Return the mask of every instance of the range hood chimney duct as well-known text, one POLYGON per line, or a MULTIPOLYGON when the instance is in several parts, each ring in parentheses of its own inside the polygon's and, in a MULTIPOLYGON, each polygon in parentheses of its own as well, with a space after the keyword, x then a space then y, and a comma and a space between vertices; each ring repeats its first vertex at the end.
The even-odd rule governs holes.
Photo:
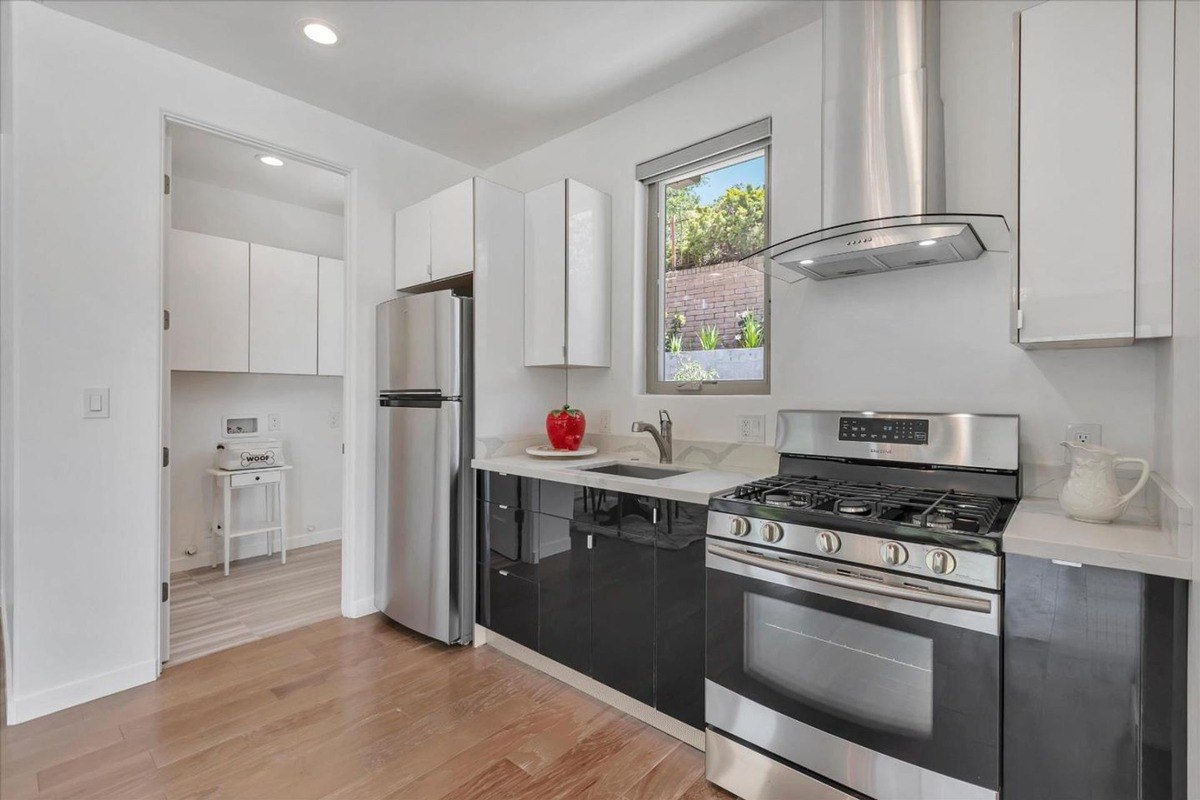
POLYGON ((1008 250, 1008 228, 1001 215, 946 213, 943 107, 940 91, 940 9, 937 0, 826 0, 823 6, 822 229, 774 244, 744 259, 744 263, 791 282, 807 277, 819 280, 976 259, 985 249, 1008 250))

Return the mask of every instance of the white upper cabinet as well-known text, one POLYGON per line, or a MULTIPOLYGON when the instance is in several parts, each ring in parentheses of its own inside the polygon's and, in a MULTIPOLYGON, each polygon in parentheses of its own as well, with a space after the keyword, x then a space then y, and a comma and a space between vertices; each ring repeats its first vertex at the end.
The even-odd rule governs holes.
POLYGON ((474 255, 475 179, 470 179, 440 192, 429 199, 431 239, 431 279, 435 281, 473 272, 474 267, 474 255))
POLYGON ((1028 347, 1074 347, 1131 344, 1137 337, 1170 335, 1171 233, 1171 110, 1173 3, 1136 3, 1132 0, 1051 0, 1021 12, 1017 19, 1017 106, 1018 120, 1015 343, 1028 347))
POLYGON ((317 256, 256 244, 250 244, 250 372, 262 373, 316 374, 318 345, 318 260, 317 256))
POLYGON ((345 340, 345 268, 342 260, 319 256, 318 263, 317 373, 321 375, 339 376, 344 374, 345 340))
POLYGON ((244 372, 248 370, 249 286, 249 243, 173 229, 169 233, 168 260, 168 278, 170 290, 170 365, 173 370, 244 372))
POLYGON ((431 281, 431 234, 430 201, 426 200, 395 213, 395 286, 397 290, 425 283, 431 281))
POLYGON ((611 200, 608 195, 573 180, 563 180, 529 193, 525 197, 525 366, 609 367, 611 363, 611 200))

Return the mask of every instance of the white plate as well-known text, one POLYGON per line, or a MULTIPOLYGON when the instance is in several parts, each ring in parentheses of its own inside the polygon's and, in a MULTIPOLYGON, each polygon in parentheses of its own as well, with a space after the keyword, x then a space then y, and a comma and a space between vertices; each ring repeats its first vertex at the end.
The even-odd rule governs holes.
POLYGON ((593 455, 598 452, 598 447, 587 445, 581 445, 576 451, 562 450, 554 449, 551 445, 547 444, 527 447, 525 451, 530 456, 541 458, 575 458, 593 455))

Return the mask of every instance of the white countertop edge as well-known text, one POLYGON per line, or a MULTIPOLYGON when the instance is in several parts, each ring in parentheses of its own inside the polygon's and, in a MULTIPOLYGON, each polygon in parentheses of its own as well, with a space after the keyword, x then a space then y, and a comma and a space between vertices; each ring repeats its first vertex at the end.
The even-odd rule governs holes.
POLYGON ((634 458, 623 458, 608 452, 592 456, 568 460, 541 460, 525 455, 476 458, 470 463, 474 469, 498 472, 539 479, 698 504, 706 504, 712 496, 729 490, 743 483, 764 476, 750 472, 716 470, 684 464, 663 465, 634 458), (686 470, 683 474, 656 480, 641 479, 587 472, 582 470, 621 462, 636 463, 647 467, 686 470))

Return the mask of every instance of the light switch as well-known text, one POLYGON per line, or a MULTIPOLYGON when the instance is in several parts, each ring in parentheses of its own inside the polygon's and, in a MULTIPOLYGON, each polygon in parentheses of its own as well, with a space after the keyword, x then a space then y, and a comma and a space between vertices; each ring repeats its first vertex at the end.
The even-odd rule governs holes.
POLYGON ((84 393, 84 418, 106 418, 110 417, 109 404, 109 389, 105 387, 98 387, 94 388, 85 388, 84 393))

